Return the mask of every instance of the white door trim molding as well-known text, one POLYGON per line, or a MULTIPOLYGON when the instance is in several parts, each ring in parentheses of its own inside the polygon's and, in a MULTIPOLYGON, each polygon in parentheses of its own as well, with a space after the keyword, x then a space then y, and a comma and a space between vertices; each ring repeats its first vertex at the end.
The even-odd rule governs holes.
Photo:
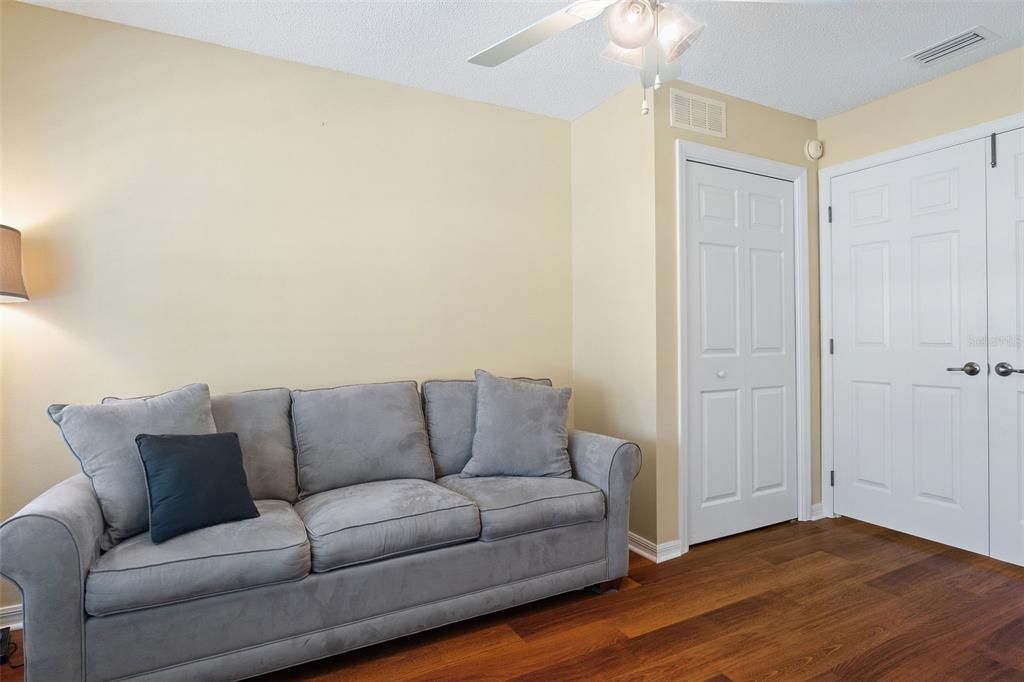
POLYGON ((829 218, 832 179, 839 176, 965 143, 1024 127, 1024 112, 948 133, 819 170, 819 296, 821 335, 821 503, 824 516, 835 516, 834 490, 831 486, 831 473, 834 469, 833 358, 830 352, 830 341, 833 337, 832 311, 833 305, 831 224, 829 218))
POLYGON ((687 383, 687 359, 686 258, 685 190, 687 161, 696 161, 745 172, 763 175, 793 182, 794 194, 795 289, 796 363, 798 519, 804 521, 812 519, 811 490, 811 467, 810 344, 808 260, 808 193, 807 168, 679 139, 676 148, 677 185, 677 255, 678 263, 676 289, 678 298, 677 313, 678 412, 677 416, 678 474, 678 514, 680 538, 680 555, 689 549, 687 509, 689 458, 686 429, 688 410, 687 383))

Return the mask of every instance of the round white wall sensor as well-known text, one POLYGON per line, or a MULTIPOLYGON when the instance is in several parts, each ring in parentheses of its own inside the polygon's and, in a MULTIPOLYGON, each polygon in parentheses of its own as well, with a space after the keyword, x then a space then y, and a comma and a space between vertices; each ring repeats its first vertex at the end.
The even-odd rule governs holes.
POLYGON ((813 139, 805 142, 805 155, 808 160, 816 161, 822 158, 824 149, 821 141, 813 139))

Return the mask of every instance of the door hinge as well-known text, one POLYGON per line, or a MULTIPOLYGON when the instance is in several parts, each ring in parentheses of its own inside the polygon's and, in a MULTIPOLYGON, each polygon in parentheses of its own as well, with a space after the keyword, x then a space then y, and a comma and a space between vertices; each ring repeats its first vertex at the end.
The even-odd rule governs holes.
POLYGON ((831 469, 830 474, 830 487, 835 487, 835 471, 831 469))
POLYGON ((996 133, 992 133, 990 138, 991 152, 991 167, 996 169, 997 165, 997 137, 996 133))
POLYGON ((828 205, 827 214, 828 218, 827 218, 830 225, 833 221, 833 216, 832 207, 828 205))
POLYGON ((834 338, 830 338, 829 341, 829 353, 830 355, 834 355, 834 338))

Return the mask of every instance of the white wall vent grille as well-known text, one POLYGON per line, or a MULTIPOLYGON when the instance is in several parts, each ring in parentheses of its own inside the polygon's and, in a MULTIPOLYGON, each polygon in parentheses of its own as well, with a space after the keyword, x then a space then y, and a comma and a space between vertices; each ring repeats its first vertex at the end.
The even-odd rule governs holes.
POLYGON ((977 26, 957 35, 930 46, 905 57, 904 60, 917 63, 923 66, 928 66, 945 60, 999 38, 995 33, 981 26, 977 26))
POLYGON ((670 92, 670 126, 722 138, 726 137, 726 106, 725 102, 707 98, 691 93, 673 88, 670 92))

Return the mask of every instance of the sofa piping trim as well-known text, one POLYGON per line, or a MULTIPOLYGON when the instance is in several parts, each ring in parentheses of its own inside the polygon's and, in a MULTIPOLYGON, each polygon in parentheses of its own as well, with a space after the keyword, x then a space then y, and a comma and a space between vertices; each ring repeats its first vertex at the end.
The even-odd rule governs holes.
POLYGON ((578 521, 569 523, 530 529, 515 533, 494 538, 486 539, 481 536, 480 542, 490 543, 546 530, 559 528, 563 528, 594 523, 604 520, 602 516, 602 519, 598 519, 583 521, 578 521))
POLYGON ((116 569, 91 570, 88 572, 97 574, 108 573, 116 573, 132 571, 147 570, 173 564, 198 561, 250 554, 283 551, 309 544, 305 539, 302 542, 280 547, 230 552, 191 558, 187 558, 167 561, 148 565, 116 569))
POLYGON ((100 614, 88 614, 90 618, 101 618, 168 606, 213 597, 282 584, 301 581, 311 574, 307 572, 301 576, 257 585, 246 586, 224 591, 199 595, 166 601, 130 607, 111 611, 100 614))
MULTIPOLYGON (((616 449, 611 458, 606 478, 609 498, 611 494, 611 476, 615 463, 617 457, 624 447, 630 446, 635 447, 640 457, 640 460, 636 474, 627 485, 627 492, 630 492, 632 482, 636 480, 642 467, 642 451, 638 444, 630 441, 627 441, 620 444, 616 449)), ((611 523, 606 523, 606 547, 610 547, 610 539, 611 523)), ((626 533, 628 538, 629 529, 627 523, 626 533)), ((628 570, 628 548, 627 550, 627 572, 628 570)), ((628 514, 628 502, 626 508, 628 514)), ((627 494, 627 501, 629 496, 627 494)))
POLYGON ((340 564, 323 570, 314 570, 313 573, 326 573, 344 568, 371 563, 389 558, 402 556, 464 543, 479 539, 479 532, 472 536, 425 545, 410 548, 372 557, 367 559, 340 564))
POLYGON ((458 505, 442 509, 431 510, 385 519, 359 524, 348 526, 319 534, 315 533, 307 527, 307 531, 311 538, 320 538, 353 529, 366 527, 416 517, 470 507, 476 506, 471 502, 468 504, 458 505))
POLYGON ((546 501, 584 495, 592 495, 596 494, 601 495, 603 500, 604 495, 600 489, 593 490, 539 498, 501 507, 494 507, 485 509, 481 507, 481 514, 490 512, 501 511, 546 501))
MULTIPOLYGON (((79 599, 80 609, 79 613, 80 631, 80 661, 82 677, 84 681, 86 672, 85 615, 84 600, 85 592, 84 579, 82 567, 81 552, 70 528, 63 520, 42 514, 32 513, 13 517, 0 525, 0 530, 19 519, 30 518, 40 518, 55 522, 64 528, 68 534, 72 545, 75 549, 78 561, 79 587, 79 599)), ((30 610, 25 608, 25 595, 19 583, 10 579, 17 585, 23 601, 23 629, 28 630, 30 610)), ((26 680, 31 679, 29 673, 30 658, 26 656, 24 660, 24 676, 26 680)))

